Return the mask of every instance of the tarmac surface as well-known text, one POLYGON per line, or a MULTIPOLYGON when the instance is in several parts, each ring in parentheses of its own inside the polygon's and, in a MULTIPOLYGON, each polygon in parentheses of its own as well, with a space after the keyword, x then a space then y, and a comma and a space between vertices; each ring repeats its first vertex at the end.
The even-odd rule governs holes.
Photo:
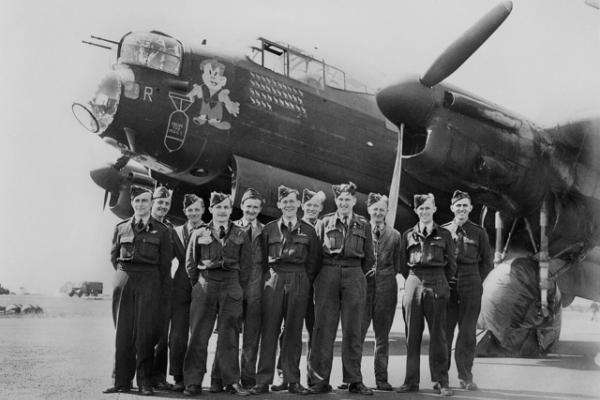
MULTIPOLYGON (((110 316, 110 300, 91 301, 70 298, 53 300, 49 304, 39 301, 46 311, 45 316, 0 317, 0 399, 125 399, 140 398, 135 394, 103 395, 102 390, 112 385, 110 377, 113 362, 114 342, 114 330, 110 316), (63 309, 65 300, 69 308, 63 309)), ((590 321, 591 314, 584 307, 563 309, 563 329, 560 342, 551 354, 542 359, 490 358, 476 358, 474 368, 475 380, 480 387, 480 391, 470 392, 459 389, 454 365, 450 371, 450 385, 456 389, 454 398, 463 399, 541 400, 600 399, 600 321, 590 321)), ((440 397, 432 390, 429 376, 427 355, 428 339, 424 340, 421 361, 421 392, 405 394, 375 391, 375 396, 357 396, 341 389, 329 394, 309 396, 309 398, 330 400, 367 398, 378 399, 419 399, 440 397)), ((395 388, 403 383, 406 360, 402 318, 397 313, 392 333, 389 372, 390 382, 395 388)), ((362 370, 366 386, 374 386, 373 365, 373 337, 370 331, 364 347, 362 370)), ((336 342, 331 382, 334 387, 341 383, 340 337, 336 342)), ((252 397, 290 400, 302 397, 284 392, 252 397)), ((177 393, 157 392, 154 398, 189 398, 177 393)), ((206 391, 199 398, 231 398, 225 394, 211 394, 206 391)), ((209 354, 209 369, 214 355, 215 341, 211 339, 209 354)), ((301 372, 306 371, 305 356, 302 356, 301 372)), ((208 387, 210 379, 206 376, 203 386, 208 387)), ((1 306, 8 300, 1 299, 1 306)))

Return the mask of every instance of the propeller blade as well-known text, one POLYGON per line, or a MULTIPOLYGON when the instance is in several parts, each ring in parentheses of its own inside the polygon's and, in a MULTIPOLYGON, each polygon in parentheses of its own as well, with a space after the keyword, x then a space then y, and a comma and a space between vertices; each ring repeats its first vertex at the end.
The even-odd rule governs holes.
POLYGON ((388 213, 386 217, 386 224, 391 227, 394 227, 396 216, 399 197, 401 172, 403 139, 404 124, 401 124, 399 128, 398 139, 397 152, 389 196, 389 206, 388 213))
POLYGON ((512 1, 506 1, 497 5, 465 32, 446 49, 432 64, 420 80, 422 84, 427 87, 431 87, 439 83, 445 79, 463 64, 492 34, 502 23, 508 16, 512 10, 512 1))
POLYGON ((103 204, 102 210, 104 211, 105 210, 109 195, 109 191, 107 190, 105 190, 103 204))
POLYGON ((136 151, 136 132, 132 129, 125 127, 124 129, 129 148, 130 151, 135 153, 136 151))

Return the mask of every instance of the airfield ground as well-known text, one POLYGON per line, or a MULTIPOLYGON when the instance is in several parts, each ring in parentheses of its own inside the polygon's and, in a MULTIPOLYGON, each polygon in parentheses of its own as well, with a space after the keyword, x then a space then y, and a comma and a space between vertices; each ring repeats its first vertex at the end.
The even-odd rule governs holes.
MULTIPOLYGON (((128 399, 136 397, 130 394, 104 395, 100 392, 111 384, 110 375, 113 361, 114 331, 110 317, 110 301, 106 299, 95 301, 72 298, 57 298, 45 304, 45 299, 38 300, 39 304, 46 305, 46 314, 42 316, 9 317, 0 319, 0 399, 22 400, 27 399, 128 399), (63 306, 68 301, 68 309, 63 306)), ((455 391, 455 398, 482 399, 575 400, 600 399, 600 321, 591 321, 591 312, 583 305, 576 304, 564 310, 561 341, 552 354, 541 359, 476 358, 474 368, 475 378, 481 389, 477 392, 455 391)), ((404 377, 405 355, 405 343, 401 318, 398 313, 394 325, 391 343, 390 372, 390 384, 400 386, 404 377)), ((390 399, 415 399, 437 397, 430 386, 427 358, 423 356, 421 362, 421 391, 417 394, 404 394, 377 392, 373 398, 390 399)), ((372 369, 373 336, 371 332, 364 347, 363 372, 366 385, 371 386, 375 384, 372 369)), ((337 386, 341 381, 340 337, 337 338, 331 383, 337 386)), ((331 394, 309 397, 316 399, 352 399, 361 397, 339 390, 331 394)), ((252 397, 291 400, 297 397, 284 392, 252 397)), ((156 398, 185 398, 179 394, 157 392, 156 398)), ((458 387, 456 369, 452 367, 450 373, 451 386, 458 387)), ((205 392, 200 398, 229 398, 224 394, 214 395, 205 392)), ((211 339, 209 363, 214 355, 214 343, 211 339)), ((11 299, 1 296, 0 305, 6 305, 11 299)), ((301 370, 305 371, 305 359, 303 355, 301 370)), ((426 339, 422 350, 426 351, 428 344, 426 339)), ((208 386, 208 376, 203 385, 208 386)))

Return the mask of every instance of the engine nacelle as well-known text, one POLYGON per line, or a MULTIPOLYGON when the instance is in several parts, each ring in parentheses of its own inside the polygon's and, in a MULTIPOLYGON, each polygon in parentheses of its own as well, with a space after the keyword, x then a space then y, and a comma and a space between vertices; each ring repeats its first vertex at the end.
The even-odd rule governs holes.
POLYGON ((156 185, 156 180, 146 173, 144 168, 129 164, 119 170, 110 165, 91 171, 90 174, 94 182, 108 192, 110 197, 108 204, 109 208, 114 214, 123 219, 131 217, 133 210, 130 203, 130 190, 131 186, 140 186, 153 190, 156 185))

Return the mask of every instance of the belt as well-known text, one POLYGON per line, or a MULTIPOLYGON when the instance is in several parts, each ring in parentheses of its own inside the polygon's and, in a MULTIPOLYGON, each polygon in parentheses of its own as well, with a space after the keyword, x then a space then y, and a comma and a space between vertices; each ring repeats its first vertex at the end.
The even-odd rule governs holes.
POLYGON ((118 263, 118 268, 123 271, 128 272, 149 272, 158 271, 158 265, 154 264, 129 263, 119 262, 118 263))
POLYGON ((276 272, 306 272, 306 268, 304 265, 300 264, 273 264, 268 267, 272 269, 276 272))
POLYGON ((323 266, 333 266, 345 268, 354 267, 362 267, 362 259, 354 258, 338 258, 340 259, 332 258, 324 258, 323 261, 323 266))
POLYGON ((391 269, 381 269, 383 270, 376 269, 376 276, 385 276, 394 275, 397 273, 393 268, 391 269))
POLYGON ((239 270, 231 270, 219 268, 213 268, 209 269, 200 270, 200 274, 205 278, 211 278, 215 279, 222 278, 239 278, 239 270))
POLYGON ((441 267, 413 267, 411 268, 410 269, 410 274, 421 276, 422 275, 435 275, 444 274, 444 269, 441 267))

